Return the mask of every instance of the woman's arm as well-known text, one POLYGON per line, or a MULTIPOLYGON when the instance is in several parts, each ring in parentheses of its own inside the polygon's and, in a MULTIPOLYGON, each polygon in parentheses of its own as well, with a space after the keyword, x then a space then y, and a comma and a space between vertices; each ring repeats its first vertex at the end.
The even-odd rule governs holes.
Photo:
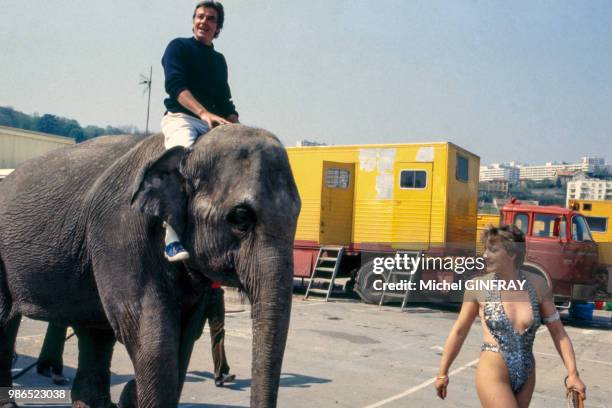
POLYGON ((555 305, 550 290, 546 290, 542 300, 540 308, 543 321, 546 325, 549 331, 555 346, 564 363, 568 373, 566 381, 566 387, 579 392, 584 400, 586 397, 586 387, 579 377, 576 364, 575 353, 570 339, 561 322, 555 305))
POLYGON ((466 292, 460 313, 453 327, 450 332, 445 344, 440 364, 438 375, 435 384, 438 396, 443 399, 446 397, 447 393, 446 389, 449 381, 448 376, 448 370, 458 354, 464 341, 467 336, 474 321, 479 311, 479 304, 476 298, 471 293, 466 292))

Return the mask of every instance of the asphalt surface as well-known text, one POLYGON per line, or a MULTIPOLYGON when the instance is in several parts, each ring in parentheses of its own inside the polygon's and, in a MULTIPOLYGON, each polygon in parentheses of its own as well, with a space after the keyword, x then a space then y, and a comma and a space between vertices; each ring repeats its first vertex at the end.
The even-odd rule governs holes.
MULTIPOLYGON (((412 306, 405 313, 394 307, 378 307, 351 300, 337 300, 327 303, 315 300, 302 301, 302 295, 295 294, 291 325, 282 373, 278 406, 283 407, 479 407, 473 380, 481 341, 481 328, 477 319, 451 371, 449 393, 445 402, 436 398, 433 384, 443 344, 458 313, 453 310, 412 306)), ((251 338, 251 324, 248 307, 229 300, 226 324, 226 348, 231 370, 237 377, 237 381, 222 388, 215 387, 211 371, 213 367, 207 330, 196 345, 181 399, 180 407, 248 407, 250 394, 251 338)), ((608 329, 566 326, 576 351, 580 375, 588 386, 586 407, 612 407, 612 331, 608 329)), ((546 329, 542 327, 537 335, 534 347, 536 359, 537 380, 531 407, 565 407, 563 383, 565 370, 546 329)), ((18 360, 16 368, 24 367, 35 361, 43 341, 47 323, 23 319, 17 343, 18 360)), ((116 402, 123 386, 133 375, 132 365, 123 346, 117 344, 112 365, 112 397, 116 402)), ((67 341, 64 355, 65 375, 74 377, 77 360, 77 343, 75 336, 67 341)), ((38 375, 32 370, 16 380, 16 385, 28 388, 53 387, 49 379, 38 375)), ((55 404, 41 404, 37 406, 68 406, 59 402, 55 404)), ((604 312, 602 319, 610 319, 610 312, 604 312)))

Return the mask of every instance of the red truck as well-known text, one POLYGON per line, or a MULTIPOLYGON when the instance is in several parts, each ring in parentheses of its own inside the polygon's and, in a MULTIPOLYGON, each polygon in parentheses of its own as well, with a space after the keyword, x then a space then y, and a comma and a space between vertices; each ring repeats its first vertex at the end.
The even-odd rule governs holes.
POLYGON ((583 215, 571 209, 555 206, 540 206, 523 204, 514 199, 502 207, 500 218, 501 224, 514 224, 524 232, 526 239, 526 255, 524 268, 544 276, 552 288, 556 303, 572 300, 581 301, 592 301, 596 298, 609 298, 609 294, 602 293, 608 286, 608 275, 598 268, 598 251, 597 244, 593 239, 588 225, 583 215))

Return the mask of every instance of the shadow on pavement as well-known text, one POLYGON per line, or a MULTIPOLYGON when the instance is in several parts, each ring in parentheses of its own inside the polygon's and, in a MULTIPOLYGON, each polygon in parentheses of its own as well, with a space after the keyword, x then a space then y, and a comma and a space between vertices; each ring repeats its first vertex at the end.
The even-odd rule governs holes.
MULTIPOLYGON (((35 386, 49 388, 71 388, 72 382, 76 374, 76 368, 64 365, 63 375, 71 379, 71 383, 65 386, 58 386, 53 383, 50 378, 37 374, 35 366, 31 368, 14 382, 16 386, 35 386)), ((14 376, 21 372, 24 368, 28 367, 37 361, 37 357, 20 354, 19 353, 17 361, 12 370, 12 375, 14 376)), ((116 374, 111 371, 111 386, 125 383, 133 378, 133 375, 122 375, 116 374)))
MULTIPOLYGON (((332 382, 330 381, 332 380, 291 373, 281 373, 280 387, 303 388, 308 388, 313 384, 320 384, 332 382)), ((243 379, 237 378, 234 382, 225 384, 223 387, 231 390, 243 391, 251 387, 251 379, 247 378, 243 379)), ((189 371, 186 378, 186 382, 204 381, 204 379, 214 380, 214 376, 212 373, 199 371, 189 371)))
POLYGON ((178 407, 181 408, 247 408, 250 406, 246 405, 239 405, 217 404, 195 403, 179 403, 178 407))

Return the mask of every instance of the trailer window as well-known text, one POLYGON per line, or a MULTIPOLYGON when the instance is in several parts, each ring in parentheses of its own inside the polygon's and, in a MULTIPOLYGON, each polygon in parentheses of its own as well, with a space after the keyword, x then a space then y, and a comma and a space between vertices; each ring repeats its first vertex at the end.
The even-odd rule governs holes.
POLYGON ((520 229, 526 236, 528 232, 528 215, 524 213, 518 213, 520 214, 516 214, 514 221, 514 225, 520 229))
POLYGON ((469 177, 468 159, 465 157, 458 154, 457 155, 457 159, 456 178, 457 180, 467 182, 469 177))
POLYGON ((589 227, 592 232, 607 232, 608 217, 595 217, 585 216, 585 219, 589 227))
POLYGON ((427 172, 423 170, 402 170, 400 174, 400 189, 425 189, 427 185, 427 172))
POLYGON ((592 237, 589 230, 588 225, 585 220, 583 216, 574 216, 572 219, 571 232, 572 240, 577 241, 593 241, 592 237))
POLYGON ((331 188, 348 189, 349 185, 350 173, 347 169, 331 168, 327 168, 326 175, 325 179, 327 188, 331 188))

